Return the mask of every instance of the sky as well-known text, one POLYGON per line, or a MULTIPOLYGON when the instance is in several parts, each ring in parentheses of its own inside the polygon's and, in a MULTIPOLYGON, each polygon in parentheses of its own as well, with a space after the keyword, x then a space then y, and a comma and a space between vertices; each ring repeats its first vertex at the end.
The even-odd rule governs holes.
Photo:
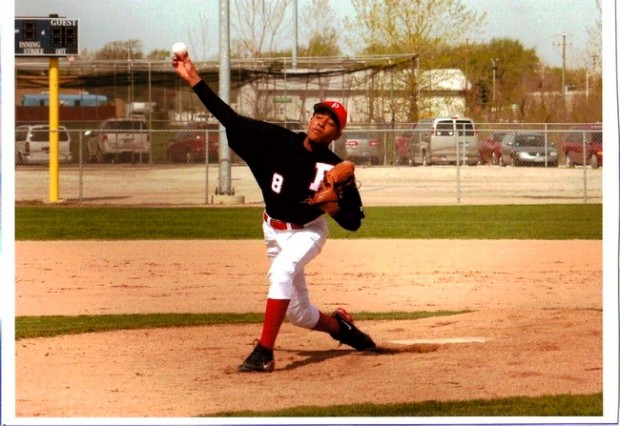
MULTIPOLYGON (((80 50, 86 48, 92 52, 99 49, 111 41, 138 39, 142 41, 145 55, 155 49, 169 49, 176 41, 185 41, 197 60, 213 58, 218 54, 218 36, 219 0, 107 0, 16 0, 15 5, 15 17, 47 16, 51 13, 79 19, 80 50)), ((484 27, 473 29, 468 37, 471 42, 484 42, 494 38, 506 37, 519 40, 527 48, 534 48, 542 61, 551 66, 562 66, 562 35, 566 34, 566 59, 568 64, 584 65, 587 58, 588 29, 595 25, 600 14, 595 0, 460 0, 463 5, 478 13, 486 12, 487 18, 484 27)), ((353 18, 355 14, 349 0, 334 0, 332 6, 341 19, 345 16, 353 18)), ((299 0, 298 9, 299 13, 311 0, 299 0)), ((299 22, 299 31, 302 31, 303 22, 299 22)))

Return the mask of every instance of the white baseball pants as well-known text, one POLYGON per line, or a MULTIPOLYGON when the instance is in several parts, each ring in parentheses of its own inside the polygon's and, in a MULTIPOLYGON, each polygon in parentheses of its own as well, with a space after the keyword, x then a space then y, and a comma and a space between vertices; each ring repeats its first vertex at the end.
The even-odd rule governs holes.
POLYGON ((263 229, 268 258, 271 263, 268 273, 269 285, 268 299, 286 299, 290 300, 287 312, 287 317, 291 323, 297 326, 310 329, 316 325, 319 319, 319 309, 311 304, 305 278, 305 266, 320 253, 328 235, 328 228, 325 220, 322 216, 305 225, 303 229, 278 230, 274 229, 267 223, 263 221, 263 229))

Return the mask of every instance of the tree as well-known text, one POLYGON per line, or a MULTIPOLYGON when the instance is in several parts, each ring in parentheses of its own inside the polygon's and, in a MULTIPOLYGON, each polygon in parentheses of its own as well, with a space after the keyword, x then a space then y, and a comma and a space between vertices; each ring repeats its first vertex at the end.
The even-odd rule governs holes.
MULTIPOLYGON (((288 42, 284 46, 282 40, 294 40, 290 23, 295 17, 288 17, 287 13, 292 11, 291 0, 278 1, 274 0, 235 0, 234 5, 234 19, 231 21, 237 36, 231 41, 231 49, 233 57, 270 58, 286 55, 291 56, 293 46, 288 42)), ((308 40, 308 44, 299 46, 300 56, 337 56, 341 54, 336 29, 338 22, 334 20, 334 13, 331 4, 328 0, 313 0, 302 12, 300 19, 301 25, 301 39, 308 40)))
POLYGON ((194 59, 206 59, 208 47, 214 43, 209 38, 208 29, 211 27, 208 16, 204 12, 200 14, 200 28, 197 30, 193 28, 188 29, 188 43, 194 59))
POLYGON ((512 106, 522 104, 532 90, 540 90, 541 82, 541 76, 540 72, 542 65, 534 49, 526 49, 520 41, 507 38, 494 38, 489 43, 460 45, 444 50, 441 54, 443 61, 451 67, 460 67, 466 70, 466 77, 478 90, 468 94, 468 103, 471 115, 481 114, 490 120, 501 118, 501 110, 512 116, 512 106), (495 112, 491 114, 493 108, 495 112))
POLYGON ((380 49, 384 53, 415 53, 420 55, 427 64, 425 68, 437 67, 433 62, 438 48, 457 42, 484 22, 485 14, 479 15, 469 10, 457 0, 387 0, 379 2, 372 0, 351 0, 357 15, 355 19, 346 21, 346 28, 354 36, 347 41, 352 46, 360 46, 365 53, 376 53, 380 49))
MULTIPOLYGON (((232 11, 235 18, 230 21, 236 36, 231 42, 231 56, 239 58, 273 58, 281 40, 292 39, 288 31, 290 20, 284 18, 292 0, 234 0, 232 11)), ((254 95, 250 97, 245 97, 245 102, 252 110, 249 115, 259 118, 264 118, 270 115, 273 109, 273 102, 265 96, 259 97, 260 88, 267 84, 267 80, 258 80, 250 83, 250 87, 254 91, 254 95)))
POLYGON ((299 47, 299 56, 312 57, 336 57, 341 55, 341 51, 337 43, 336 37, 335 33, 323 34, 319 34, 317 33, 309 40, 307 45, 299 47))
POLYGON ((276 51, 278 42, 286 37, 285 35, 291 22, 284 18, 292 0, 234 0, 233 7, 234 19, 231 19, 231 24, 236 34, 233 55, 240 57, 264 57, 264 53, 276 51))
MULTIPOLYGON (((575 111, 580 111, 590 115, 584 121, 602 121, 602 91, 603 87, 601 67, 602 67, 602 18, 600 14, 599 17, 588 29, 589 39, 584 68, 582 71, 583 79, 585 86, 585 97, 582 108, 576 108, 575 111)), ((602 12, 599 0, 595 0, 599 12, 602 12)))
MULTIPOLYGON (((437 55, 484 23, 486 14, 480 15, 467 9, 459 0, 385 0, 380 2, 372 0, 351 0, 357 16, 353 20, 347 19, 345 25, 351 35, 346 42, 351 46, 359 46, 358 52, 369 54, 388 54, 409 53, 418 55, 418 65, 420 70, 446 67, 445 56, 437 55)), ((408 116, 410 121, 415 121, 418 117, 417 105, 418 77, 415 73, 400 73, 401 83, 406 87, 410 95, 408 116)))
POLYGON ((478 80, 476 84, 476 90, 477 90, 476 94, 482 107, 486 107, 489 101, 488 88, 486 83, 482 80, 478 80))
POLYGON ((333 3, 328 0, 312 0, 301 13, 301 38, 308 41, 307 45, 299 47, 299 56, 316 57, 333 57, 341 55, 341 50, 338 44, 338 34, 336 28, 340 27, 338 18, 332 8, 333 3))
MULTIPOLYGON (((602 43, 602 18, 600 14, 598 19, 588 27, 588 37, 587 55, 589 59, 592 59, 592 64, 593 71, 600 71, 602 43)), ((600 1, 595 0, 599 12, 602 12, 600 1)), ((588 59, 586 66, 590 66, 588 59)))
POLYGON ((100 50, 95 53, 95 59, 104 60, 108 60, 119 59, 123 60, 136 59, 143 59, 144 55, 142 51, 142 41, 135 39, 124 41, 114 41, 106 43, 100 50))
POLYGON ((85 48, 81 50, 79 54, 79 58, 82 60, 92 60, 94 57, 94 53, 87 48, 85 48))
POLYGON ((163 60, 170 59, 171 55, 171 51, 164 49, 155 49, 150 52, 146 57, 146 59, 153 60, 163 60))

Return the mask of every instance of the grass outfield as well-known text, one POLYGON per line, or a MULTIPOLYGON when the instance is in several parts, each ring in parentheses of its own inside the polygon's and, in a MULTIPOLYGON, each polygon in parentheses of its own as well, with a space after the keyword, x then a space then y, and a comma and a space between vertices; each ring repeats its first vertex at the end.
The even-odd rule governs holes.
MULTIPOLYGON (((365 209, 366 218, 360 230, 353 232, 344 231, 332 221, 330 228, 331 238, 444 239, 602 239, 602 204, 551 204, 545 205, 442 206, 398 207, 369 207, 365 209)), ((263 239, 260 223, 263 208, 253 207, 208 208, 204 207, 178 208, 72 206, 17 206, 15 212, 15 240, 151 239, 263 239)))

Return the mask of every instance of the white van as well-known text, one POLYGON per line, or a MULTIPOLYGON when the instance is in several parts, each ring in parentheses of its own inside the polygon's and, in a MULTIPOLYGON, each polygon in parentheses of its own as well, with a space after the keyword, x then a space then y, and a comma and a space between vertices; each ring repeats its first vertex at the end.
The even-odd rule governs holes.
POLYGON ((413 163, 425 165, 436 164, 457 164, 457 151, 460 164, 477 165, 479 162, 478 137, 474 122, 471 118, 459 117, 438 117, 419 120, 411 134, 412 147, 411 152, 413 163))
MULTIPOLYGON (((49 164, 49 125, 43 124, 36 124, 34 125, 21 125, 16 127, 15 134, 16 143, 15 152, 15 158, 16 164, 49 164)), ((59 140, 59 162, 66 163, 72 161, 71 142, 70 134, 64 126, 59 126, 58 130, 59 140)))

